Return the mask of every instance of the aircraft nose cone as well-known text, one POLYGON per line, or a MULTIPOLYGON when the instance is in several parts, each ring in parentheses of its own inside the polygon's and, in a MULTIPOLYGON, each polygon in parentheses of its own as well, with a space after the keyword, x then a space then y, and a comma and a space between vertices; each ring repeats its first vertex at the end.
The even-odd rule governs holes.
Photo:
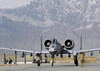
POLYGON ((55 51, 55 50, 54 46, 53 46, 49 48, 49 51, 55 51))
POLYGON ((54 52, 56 47, 55 45, 50 45, 49 50, 49 52, 54 52))

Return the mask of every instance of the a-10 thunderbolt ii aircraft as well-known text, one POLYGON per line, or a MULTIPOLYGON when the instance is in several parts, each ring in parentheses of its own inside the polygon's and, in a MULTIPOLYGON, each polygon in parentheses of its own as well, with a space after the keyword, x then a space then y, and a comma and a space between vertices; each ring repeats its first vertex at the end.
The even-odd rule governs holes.
POLYGON ((62 58, 63 56, 63 54, 69 54, 69 58, 71 53, 74 57, 74 62, 77 67, 78 65, 78 58, 77 60, 78 56, 78 53, 85 52, 83 53, 88 52, 99 51, 100 49, 100 48, 89 49, 83 50, 71 50, 73 49, 75 44, 74 44, 73 40, 69 39, 66 40, 64 44, 65 45, 61 45, 57 40, 58 39, 53 39, 51 40, 47 40, 44 42, 45 48, 46 46, 47 51, 42 51, 44 50, 40 51, 36 51, 24 50, 18 49, 6 48, 0 47, 1 50, 8 50, 18 52, 25 52, 23 53, 27 52, 25 53, 37 54, 35 55, 40 56, 42 54, 50 54, 51 55, 51 59, 50 63, 51 61, 51 66, 53 66, 54 60, 54 56, 60 54, 62 58))

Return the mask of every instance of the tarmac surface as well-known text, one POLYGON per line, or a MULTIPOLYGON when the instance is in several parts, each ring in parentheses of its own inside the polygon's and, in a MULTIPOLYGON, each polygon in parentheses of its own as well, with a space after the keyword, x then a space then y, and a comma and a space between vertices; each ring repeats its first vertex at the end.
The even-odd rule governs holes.
POLYGON ((0 66, 0 71, 100 71, 100 62, 95 62, 97 63, 84 64, 84 66, 82 69, 81 65, 77 66, 76 66, 72 63, 55 63, 53 67, 49 66, 51 65, 47 63, 48 64, 42 63, 44 64, 40 64, 42 65, 38 67, 37 64, 22 64, 18 65, 4 66, 0 66))

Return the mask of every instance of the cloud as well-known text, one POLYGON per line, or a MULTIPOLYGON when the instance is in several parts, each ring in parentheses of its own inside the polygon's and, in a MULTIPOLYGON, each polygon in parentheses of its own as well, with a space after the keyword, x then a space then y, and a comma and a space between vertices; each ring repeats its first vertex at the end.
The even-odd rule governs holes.
POLYGON ((32 0, 0 0, 0 8, 16 8, 22 6, 23 6, 30 3, 30 1, 34 1, 32 0))

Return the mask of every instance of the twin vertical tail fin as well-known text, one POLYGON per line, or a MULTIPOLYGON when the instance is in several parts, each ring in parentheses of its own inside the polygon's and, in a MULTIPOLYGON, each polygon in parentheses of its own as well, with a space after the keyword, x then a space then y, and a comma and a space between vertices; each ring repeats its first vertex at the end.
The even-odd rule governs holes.
POLYGON ((80 50, 82 50, 82 34, 80 37, 80 50))

